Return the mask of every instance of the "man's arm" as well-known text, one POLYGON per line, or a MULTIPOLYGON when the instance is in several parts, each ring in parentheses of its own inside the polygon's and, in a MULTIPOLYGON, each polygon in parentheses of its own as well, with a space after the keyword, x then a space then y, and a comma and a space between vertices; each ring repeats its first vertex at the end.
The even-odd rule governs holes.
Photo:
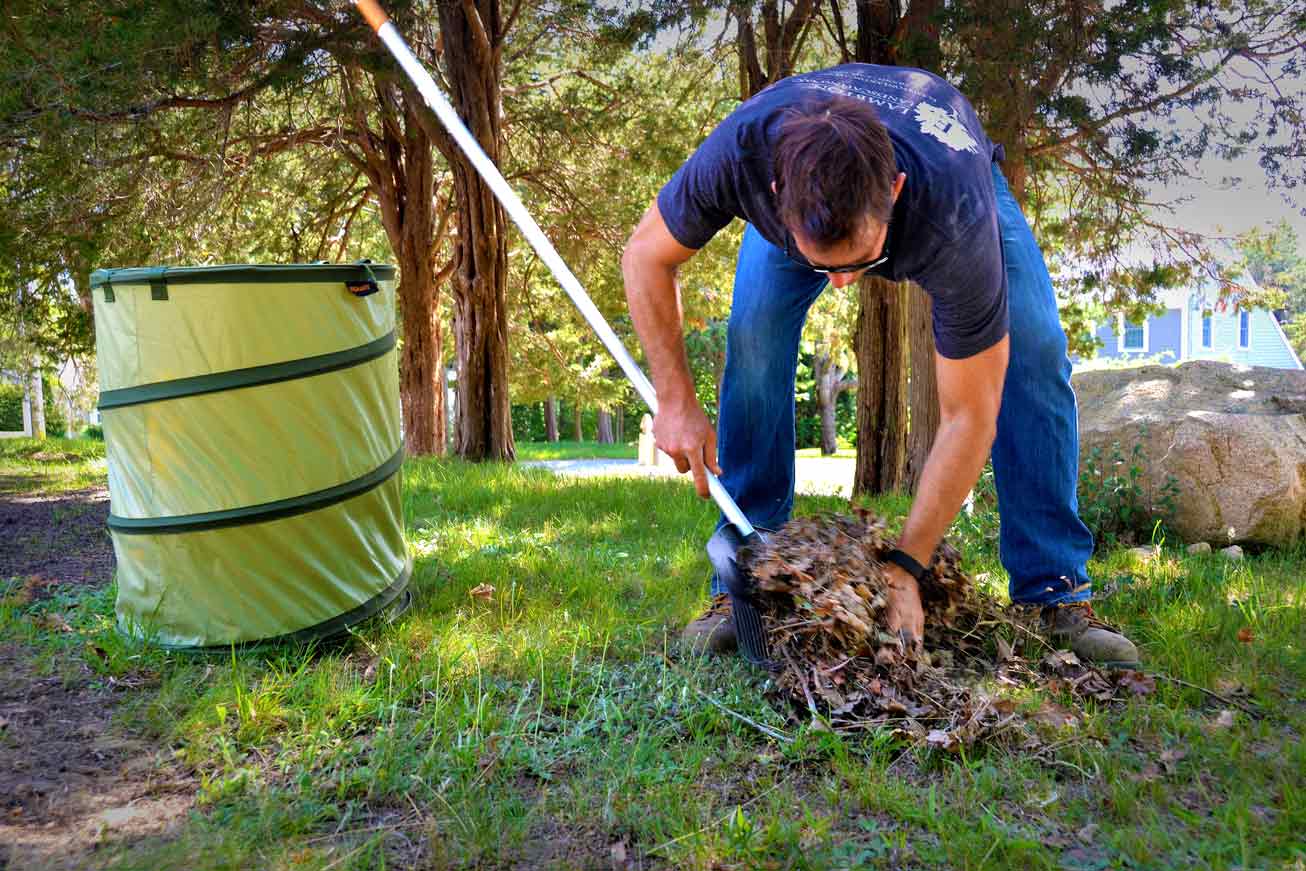
POLYGON ((705 469, 721 475, 717 460, 715 431, 696 396, 684 346, 681 304, 676 269, 696 252, 682 245, 670 234, 655 201, 644 215, 627 244, 622 257, 622 268, 629 311, 649 363, 659 406, 654 423, 655 443, 673 459, 680 473, 692 471, 697 493, 705 499, 709 494, 705 469))
MULTIPOLYGON (((897 546, 925 566, 977 480, 994 441, 1008 358, 1010 340, 1006 337, 973 357, 957 360, 935 355, 940 407, 940 427, 922 473, 916 497, 897 546)), ((917 585, 910 575, 894 564, 887 566, 890 589, 888 618, 891 629, 904 629, 919 638, 923 637, 923 615, 917 585)))

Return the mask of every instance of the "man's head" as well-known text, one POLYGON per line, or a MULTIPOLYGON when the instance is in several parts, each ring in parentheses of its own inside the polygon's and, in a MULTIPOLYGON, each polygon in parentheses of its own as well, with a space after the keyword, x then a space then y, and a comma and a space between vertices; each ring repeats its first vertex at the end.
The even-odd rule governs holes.
MULTIPOLYGON (((871 261, 881 256, 887 236, 887 225, 904 177, 897 172, 892 145, 874 110, 867 103, 848 97, 824 95, 806 100, 786 110, 774 151, 774 186, 780 218, 792 234, 798 256, 815 265, 837 267, 871 261)), ((841 286, 860 272, 832 274, 830 279, 841 286)))

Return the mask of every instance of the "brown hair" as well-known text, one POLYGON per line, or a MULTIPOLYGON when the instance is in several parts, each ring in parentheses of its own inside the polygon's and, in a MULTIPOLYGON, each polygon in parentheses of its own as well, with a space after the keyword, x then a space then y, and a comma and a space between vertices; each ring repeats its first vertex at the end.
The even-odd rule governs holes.
POLYGON ((886 130, 871 106, 857 99, 824 94, 786 109, 774 150, 773 167, 779 215, 786 226, 817 245, 830 245, 848 238, 867 217, 887 224, 892 210, 892 190, 897 171, 892 145, 886 130))

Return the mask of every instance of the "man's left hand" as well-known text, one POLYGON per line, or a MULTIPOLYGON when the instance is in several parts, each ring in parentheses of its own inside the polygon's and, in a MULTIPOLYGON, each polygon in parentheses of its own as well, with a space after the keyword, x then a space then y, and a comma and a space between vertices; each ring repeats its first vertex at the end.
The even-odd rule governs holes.
POLYGON ((915 643, 924 643, 924 615, 917 581, 903 569, 895 564, 887 564, 885 568, 887 587, 887 603, 886 616, 889 628, 893 631, 903 633, 909 645, 915 643))

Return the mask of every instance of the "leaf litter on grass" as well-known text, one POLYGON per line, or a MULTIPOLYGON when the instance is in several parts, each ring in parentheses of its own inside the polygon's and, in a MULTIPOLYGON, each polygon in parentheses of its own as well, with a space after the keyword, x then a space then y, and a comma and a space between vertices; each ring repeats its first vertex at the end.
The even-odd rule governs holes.
POLYGON ((1038 709, 1025 712, 1015 696, 1020 691, 1037 687, 1081 703, 1145 694, 1155 689, 1152 679, 1134 671, 1107 672, 1079 660, 1074 653, 1055 649, 1037 633, 1038 608, 1002 605, 961 570, 959 551, 946 541, 937 549, 919 586, 925 618, 925 644, 908 644, 887 626, 886 554, 895 545, 884 520, 860 508, 855 515, 838 514, 792 519, 764 544, 745 549, 740 558, 757 584, 757 599, 778 670, 773 677, 775 692, 798 719, 804 712, 824 718, 836 732, 889 727, 910 738, 947 751, 996 738, 1035 742, 1037 726, 1060 728, 1080 723, 1083 714, 1046 700, 1038 709))

